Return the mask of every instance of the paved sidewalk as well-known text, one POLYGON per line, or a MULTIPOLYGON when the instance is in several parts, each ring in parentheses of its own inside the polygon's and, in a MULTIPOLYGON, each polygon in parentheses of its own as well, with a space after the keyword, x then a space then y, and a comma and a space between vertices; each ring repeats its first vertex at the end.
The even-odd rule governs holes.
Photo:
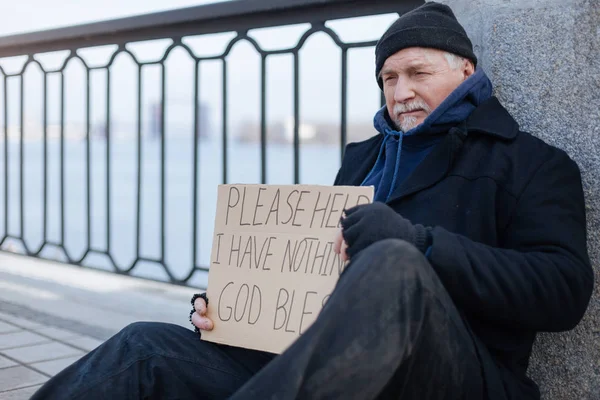
POLYGON ((28 399, 40 385, 64 368, 100 344, 101 340, 72 331, 55 327, 51 327, 6 313, 0 313, 0 399, 28 399))
POLYGON ((8 254, 0 253, 0 400, 15 400, 28 399, 44 382, 67 366, 81 357, 128 324, 137 321, 160 321, 178 324, 189 328, 189 300, 195 289, 138 279, 8 254))

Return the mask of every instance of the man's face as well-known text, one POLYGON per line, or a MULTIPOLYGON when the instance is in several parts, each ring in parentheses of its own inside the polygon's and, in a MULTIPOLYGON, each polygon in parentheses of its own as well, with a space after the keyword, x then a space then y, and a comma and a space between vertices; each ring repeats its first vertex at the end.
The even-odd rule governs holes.
POLYGON ((446 97, 474 72, 473 64, 467 61, 463 62, 459 68, 452 69, 442 51, 434 49, 413 47, 404 49, 394 54, 387 59, 381 71, 381 75, 388 113, 398 128, 405 132, 421 124, 430 113, 443 102, 446 97))

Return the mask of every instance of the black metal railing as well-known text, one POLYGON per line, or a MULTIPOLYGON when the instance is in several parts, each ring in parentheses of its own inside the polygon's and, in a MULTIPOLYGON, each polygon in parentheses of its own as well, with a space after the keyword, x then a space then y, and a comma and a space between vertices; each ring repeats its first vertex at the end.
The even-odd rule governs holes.
POLYGON ((328 35, 341 51, 340 156, 347 142, 348 50, 356 48, 373 47, 377 41, 345 42, 324 23, 331 20, 391 13, 401 14, 424 2, 416 0, 249 0, 220 3, 72 27, 0 38, 0 57, 28 56, 20 72, 9 73, 0 67, 0 76, 3 81, 4 149, 4 234, 0 242, 1 247, 8 241, 21 242, 24 254, 42 257, 43 250, 49 246, 61 249, 68 263, 80 265, 93 253, 107 257, 114 273, 130 274, 142 261, 162 266, 169 282, 188 285, 195 272, 209 270, 198 263, 198 178, 200 113, 197 106, 200 98, 199 69, 203 62, 221 61, 223 74, 221 111, 222 171, 221 182, 228 183, 228 93, 227 58, 235 43, 246 41, 252 45, 260 57, 260 182, 267 183, 267 60, 273 56, 287 54, 293 57, 293 182, 300 183, 300 86, 299 69, 300 51, 309 37, 319 31, 328 35), (140 236, 145 226, 141 213, 142 189, 142 72, 153 65, 160 69, 160 115, 165 116, 167 82, 165 71, 165 62, 172 50, 182 48, 194 62, 193 123, 195 135, 193 141, 192 213, 192 255, 193 265, 184 277, 174 275, 166 262, 165 203, 166 182, 165 117, 160 118, 160 242, 158 257, 143 256, 140 247, 140 236), (136 245, 135 258, 129 265, 120 265, 115 261, 111 247, 111 177, 114 173, 111 169, 111 68, 116 57, 123 53, 129 54, 137 69, 137 83, 136 228, 136 245), (78 59, 85 68, 85 168, 85 209, 87 226, 84 252, 80 257, 69 253, 65 244, 65 199, 65 69, 72 59, 78 59), (43 105, 42 196, 42 242, 36 249, 26 241, 24 174, 25 125, 24 114, 24 98, 41 95, 43 105), (106 73, 105 132, 105 200, 106 246, 102 249, 92 245, 92 186, 90 129, 91 125, 90 76, 95 70, 106 73), (59 167, 60 239, 50 241, 47 228, 49 186, 48 103, 58 101, 60 110, 59 167), (8 87, 15 80, 19 81, 20 102, 19 165, 19 234, 9 233, 9 218, 14 214, 9 197, 12 179, 8 137, 10 97, 8 87), (295 46, 283 49, 265 50, 247 33, 251 29, 282 26, 309 22, 310 28, 304 32, 295 46), (233 31, 237 33, 220 55, 198 57, 183 40, 187 37, 233 31), (171 39, 172 43, 159 60, 142 62, 125 45, 153 39, 171 39), (78 54, 78 50, 103 45, 116 45, 116 49, 104 65, 91 66, 78 54), (25 93, 25 70, 32 63, 37 65, 43 74, 42 91, 35 94, 25 93), (70 53, 57 69, 47 69, 33 56, 64 49, 70 53), (58 77, 60 95, 58 99, 49 99, 48 82, 51 77, 58 77))

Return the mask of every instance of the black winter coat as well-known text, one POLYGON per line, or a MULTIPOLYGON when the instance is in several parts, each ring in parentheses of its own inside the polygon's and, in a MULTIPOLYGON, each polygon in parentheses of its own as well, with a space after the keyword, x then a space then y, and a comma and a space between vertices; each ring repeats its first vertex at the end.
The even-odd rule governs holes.
MULTIPOLYGON (((465 122, 453 128, 406 180, 395 190, 387 203, 396 211, 413 222, 432 227, 433 244, 428 258, 467 324, 478 339, 479 350, 489 352, 496 362, 495 366, 483 365, 492 398, 506 398, 496 391, 505 391, 509 399, 540 398, 538 387, 525 376, 536 332, 570 330, 576 326, 586 310, 593 288, 593 275, 586 247, 586 221, 584 200, 579 169, 566 153, 519 129, 518 124, 493 96, 480 105, 465 122)), ((380 133, 364 142, 348 144, 335 185, 360 185, 375 163, 383 137, 380 133)))

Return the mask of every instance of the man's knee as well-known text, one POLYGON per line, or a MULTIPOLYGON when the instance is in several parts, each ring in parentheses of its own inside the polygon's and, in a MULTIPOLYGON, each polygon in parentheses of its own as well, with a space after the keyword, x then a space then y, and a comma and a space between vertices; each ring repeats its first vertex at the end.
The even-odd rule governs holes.
POLYGON ((154 332, 162 329, 165 324, 158 322, 147 322, 141 321, 143 322, 135 322, 131 323, 123 328, 119 333, 119 334, 127 336, 137 336, 149 332, 154 332))
POLYGON ((384 297, 391 299, 400 293, 404 296, 409 292, 420 292, 425 291, 437 293, 444 290, 443 286, 428 260, 416 247, 405 241, 397 239, 386 239, 375 243, 359 253, 351 260, 340 280, 353 281, 361 287, 357 290, 375 291, 384 297))
POLYGON ((389 238, 375 242, 359 254, 370 254, 370 255, 383 253, 395 256, 398 258, 409 257, 423 257, 423 255, 415 246, 408 242, 400 239, 389 238))
POLYGON ((176 326, 171 324, 158 322, 134 322, 123 328, 115 337, 119 340, 139 344, 150 344, 160 342, 162 339, 170 336, 171 332, 176 326))
POLYGON ((383 277, 390 279, 405 277, 408 275, 422 275, 432 268, 423 254, 413 245, 405 241, 397 239, 386 239, 377 242, 371 245, 356 255, 354 260, 351 261, 350 266, 357 269, 365 268, 376 274, 369 274, 372 278, 383 277))

